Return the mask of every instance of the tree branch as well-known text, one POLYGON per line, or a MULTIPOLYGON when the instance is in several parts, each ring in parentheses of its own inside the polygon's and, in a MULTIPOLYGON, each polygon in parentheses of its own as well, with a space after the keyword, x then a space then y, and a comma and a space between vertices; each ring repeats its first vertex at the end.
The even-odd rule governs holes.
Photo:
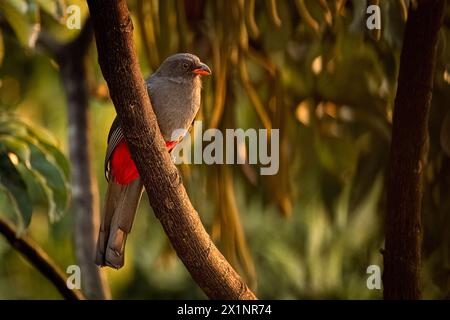
POLYGON ((94 262, 97 236, 100 215, 99 208, 99 197, 97 183, 95 175, 92 171, 91 162, 89 131, 88 93, 84 59, 93 37, 93 33, 89 17, 82 29, 74 40, 65 44, 61 44, 48 34, 42 33, 38 39, 38 44, 47 49, 56 59, 60 67, 61 82, 66 95, 68 115, 69 149, 69 155, 71 166, 72 207, 74 211, 75 223, 74 227, 75 249, 77 260, 83 275, 83 290, 88 299, 110 299, 110 294, 104 273, 94 262))
POLYGON ((143 180, 151 204, 174 248, 193 278, 206 294, 211 299, 255 299, 255 296, 215 246, 203 226, 197 213, 190 202, 178 171, 166 150, 138 63, 133 40, 133 26, 125 0, 112 1, 104 0, 87 0, 94 27, 100 67, 109 87, 111 97, 117 112, 134 160, 143 180))
POLYGON ((67 287, 67 279, 65 275, 58 267, 54 261, 49 257, 45 251, 41 248, 31 239, 27 236, 18 237, 16 227, 8 221, 0 217, 0 233, 4 236, 11 246, 19 252, 45 277, 52 283, 65 299, 72 300, 83 300, 84 298, 82 294, 79 290, 72 290, 67 287))
POLYGON ((410 8, 407 21, 400 61, 400 67, 393 119, 392 138, 388 176, 387 203, 387 212, 385 224, 386 232, 384 259, 384 271, 383 278, 385 299, 421 299, 421 235, 422 177, 426 162, 427 152, 426 145, 428 137, 428 115, 431 103, 438 33, 442 24, 445 0, 424 0, 419 2, 417 9, 410 8))

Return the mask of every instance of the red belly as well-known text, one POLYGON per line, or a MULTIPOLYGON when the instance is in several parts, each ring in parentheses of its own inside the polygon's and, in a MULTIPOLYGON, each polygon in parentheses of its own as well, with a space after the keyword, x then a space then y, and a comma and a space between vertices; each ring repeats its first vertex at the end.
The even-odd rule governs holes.
MULTIPOLYGON (((118 144, 114 150, 112 154, 111 161, 111 169, 113 178, 115 183, 122 184, 128 184, 139 177, 139 173, 132 158, 126 141, 123 138, 118 144)), ((169 141, 165 143, 169 152, 174 148, 178 141, 169 141)))

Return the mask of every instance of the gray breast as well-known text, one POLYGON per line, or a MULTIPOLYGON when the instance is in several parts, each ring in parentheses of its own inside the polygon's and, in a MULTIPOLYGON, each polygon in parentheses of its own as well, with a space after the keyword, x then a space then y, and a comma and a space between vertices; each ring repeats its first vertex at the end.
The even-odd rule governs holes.
POLYGON ((165 140, 168 141, 178 140, 179 137, 172 136, 173 132, 178 129, 187 130, 194 119, 200 106, 201 92, 201 80, 197 77, 189 79, 161 77, 150 77, 147 81, 148 90, 152 105, 156 115, 159 126, 165 140))

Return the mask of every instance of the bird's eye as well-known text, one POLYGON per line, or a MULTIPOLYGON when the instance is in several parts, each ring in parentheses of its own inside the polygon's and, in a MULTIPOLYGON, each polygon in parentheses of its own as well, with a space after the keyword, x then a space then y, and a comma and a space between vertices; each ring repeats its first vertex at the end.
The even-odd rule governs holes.
POLYGON ((183 69, 187 70, 189 67, 189 63, 185 62, 185 64, 184 62, 182 66, 183 68, 183 69))

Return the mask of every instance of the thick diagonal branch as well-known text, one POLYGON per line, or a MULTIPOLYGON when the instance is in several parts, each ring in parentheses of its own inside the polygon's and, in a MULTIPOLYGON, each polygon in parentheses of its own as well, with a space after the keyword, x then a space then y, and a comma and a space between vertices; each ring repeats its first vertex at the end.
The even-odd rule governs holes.
POLYGON ((418 2, 418 8, 410 8, 407 21, 400 61, 400 67, 394 113, 388 177, 386 228, 383 283, 384 283, 384 299, 421 299, 421 234, 422 178, 427 156, 426 145, 428 134, 428 115, 431 102, 438 35, 442 23, 445 0, 423 0, 418 2))
POLYGON ((174 248, 194 279, 208 297, 215 299, 255 299, 255 296, 211 241, 189 199, 178 172, 166 150, 138 63, 133 40, 133 26, 125 0, 112 1, 104 0, 88 0, 89 9, 93 22, 100 66, 104 77, 108 84, 109 90, 132 154, 145 185, 150 202, 174 248))

